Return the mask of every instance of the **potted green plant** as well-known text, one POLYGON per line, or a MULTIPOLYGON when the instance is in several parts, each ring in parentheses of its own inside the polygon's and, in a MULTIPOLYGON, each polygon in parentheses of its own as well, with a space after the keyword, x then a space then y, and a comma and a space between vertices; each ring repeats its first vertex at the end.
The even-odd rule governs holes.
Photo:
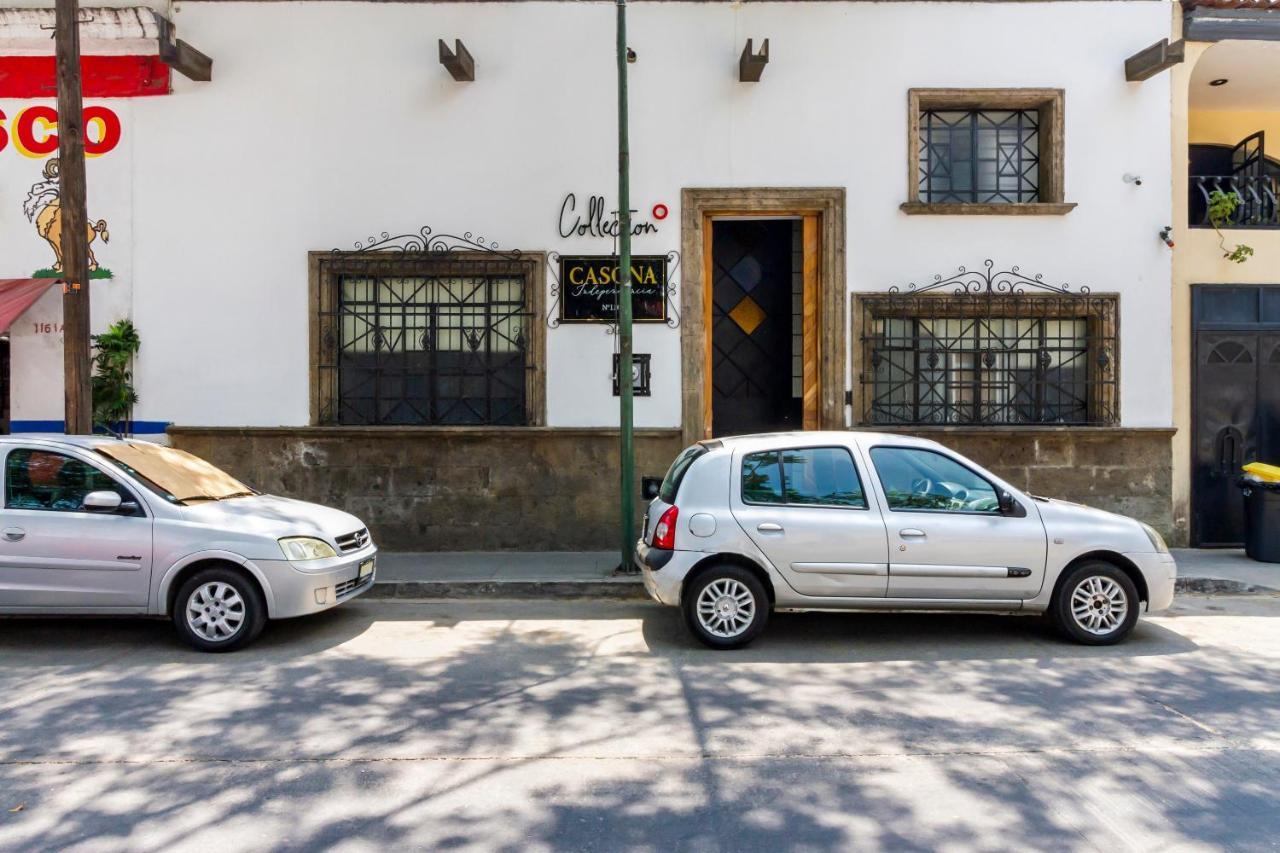
POLYGON ((132 366, 133 360, 140 348, 140 339, 136 329, 130 320, 124 319, 113 324, 102 334, 92 336, 94 373, 92 380, 93 419, 95 427, 114 433, 128 433, 132 419, 132 411, 139 398, 133 385, 132 366))

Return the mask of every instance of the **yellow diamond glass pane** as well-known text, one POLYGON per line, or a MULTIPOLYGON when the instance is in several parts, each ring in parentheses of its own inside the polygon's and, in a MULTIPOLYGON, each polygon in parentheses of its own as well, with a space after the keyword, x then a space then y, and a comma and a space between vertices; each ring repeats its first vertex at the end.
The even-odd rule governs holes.
POLYGON ((748 335, 752 334, 757 327, 762 323, 766 316, 763 310, 750 296, 746 296, 730 311, 728 316, 748 335))

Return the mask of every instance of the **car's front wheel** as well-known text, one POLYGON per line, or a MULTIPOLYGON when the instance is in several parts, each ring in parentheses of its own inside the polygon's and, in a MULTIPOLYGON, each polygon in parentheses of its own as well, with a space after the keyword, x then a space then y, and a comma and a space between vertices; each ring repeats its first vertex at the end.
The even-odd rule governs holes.
POLYGON ((1127 574, 1111 563, 1091 559, 1069 570, 1051 607, 1054 622, 1071 640, 1088 645, 1107 645, 1120 642, 1132 631, 1138 620, 1139 598, 1135 585, 1127 574))
POLYGON ((686 623, 693 634, 705 645, 718 649, 731 649, 745 646, 763 631, 769 615, 769 600, 763 585, 753 573, 739 566, 726 565, 715 567, 699 575, 686 589, 682 605, 686 623))
POLYGON ((175 599, 172 617, 179 634, 189 645, 204 652, 226 652, 241 648, 260 634, 266 622, 266 607, 256 586, 240 573, 228 568, 208 568, 198 572, 183 583, 175 599))

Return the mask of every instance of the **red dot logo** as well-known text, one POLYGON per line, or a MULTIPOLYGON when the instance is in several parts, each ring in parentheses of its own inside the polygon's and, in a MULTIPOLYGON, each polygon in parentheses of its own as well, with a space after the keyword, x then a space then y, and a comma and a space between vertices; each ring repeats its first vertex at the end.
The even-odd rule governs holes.
POLYGON ((653 218, 660 221, 666 219, 669 213, 669 208, 664 204, 658 203, 653 206, 651 213, 653 218))

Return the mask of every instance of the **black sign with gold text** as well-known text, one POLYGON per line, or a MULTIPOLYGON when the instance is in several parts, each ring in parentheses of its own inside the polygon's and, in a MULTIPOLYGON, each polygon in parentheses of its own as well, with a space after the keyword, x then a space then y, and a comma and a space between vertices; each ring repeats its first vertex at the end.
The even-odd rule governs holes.
MULTIPOLYGON (((620 276, 617 256, 604 255, 600 256, 561 256, 560 261, 560 284, 562 291, 560 303, 560 321, 566 323, 614 322, 617 314, 620 276)), ((667 256, 638 255, 631 259, 634 322, 665 322, 667 318, 666 288, 667 284, 667 256)))

